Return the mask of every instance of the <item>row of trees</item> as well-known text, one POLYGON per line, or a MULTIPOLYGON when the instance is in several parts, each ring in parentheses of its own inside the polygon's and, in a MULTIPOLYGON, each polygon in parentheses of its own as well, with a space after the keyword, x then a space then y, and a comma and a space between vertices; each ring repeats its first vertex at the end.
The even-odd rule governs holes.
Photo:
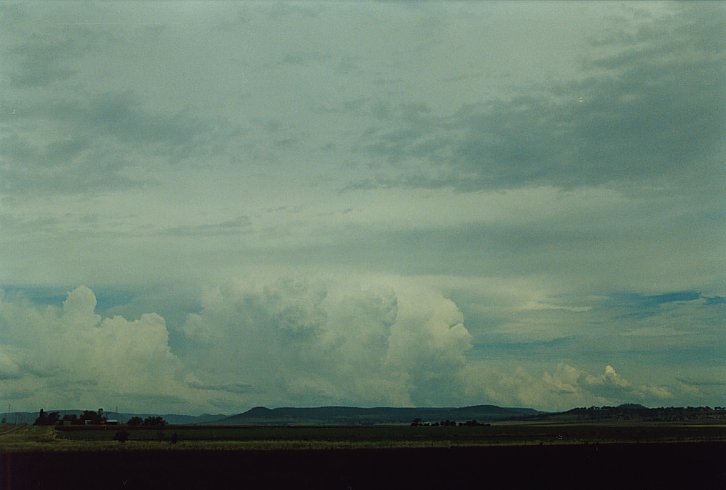
POLYGON ((105 424, 108 420, 103 411, 103 409, 99 409, 96 411, 84 410, 80 415, 74 414, 66 414, 61 417, 60 412, 47 412, 43 409, 41 409, 33 425, 57 425, 65 423, 69 423, 72 425, 88 425, 86 424, 98 425, 105 424))
POLYGON ((127 425, 132 426, 164 426, 168 424, 162 417, 158 416, 150 416, 143 419, 139 416, 135 416, 128 420, 127 425))
MULTIPOLYGON (((80 415, 74 414, 66 414, 61 417, 60 412, 47 412, 43 409, 41 409, 33 425, 47 426, 67 424, 74 425, 102 425, 110 423, 102 408, 97 411, 84 410, 80 415)), ((163 417, 157 416, 150 416, 143 419, 138 416, 133 416, 126 424, 130 426, 164 426, 168 424, 163 417)))
POLYGON ((443 420, 439 422, 424 422, 419 418, 415 418, 411 424, 412 427, 425 426, 449 426, 453 427, 458 426, 487 426, 490 424, 484 424, 479 422, 475 420, 471 420, 464 422, 457 422, 453 420, 443 420))
POLYGON ((567 415, 574 415, 578 417, 593 420, 614 419, 631 420, 664 421, 711 420, 726 420, 726 409, 722 407, 711 408, 707 406, 695 407, 668 407, 650 408, 637 404, 623 404, 615 407, 611 406, 596 407, 598 406, 575 408, 563 413, 567 415))

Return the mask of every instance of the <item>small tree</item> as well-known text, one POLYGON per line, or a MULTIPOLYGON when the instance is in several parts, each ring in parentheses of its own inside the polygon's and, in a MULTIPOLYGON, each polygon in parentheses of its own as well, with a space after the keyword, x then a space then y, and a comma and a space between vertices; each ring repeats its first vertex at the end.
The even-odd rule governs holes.
POLYGON ((145 419, 144 418, 143 425, 146 426, 164 426, 168 423, 161 417, 159 416, 150 416, 145 419))
POLYGON ((55 425, 60 419, 60 415, 58 412, 54 412, 48 413, 41 409, 38 418, 35 420, 34 425, 44 426, 51 425, 55 425))
POLYGON ((133 416, 128 420, 127 425, 132 426, 138 426, 142 424, 143 422, 142 418, 138 416, 133 416))
POLYGON ((83 424, 101 425, 106 423, 107 419, 104 413, 103 409, 98 409, 98 411, 84 410, 78 419, 78 423, 83 424))
POLYGON ((124 430, 117 432, 114 437, 114 440, 121 442, 125 442, 129 439, 129 435, 128 431, 124 430))

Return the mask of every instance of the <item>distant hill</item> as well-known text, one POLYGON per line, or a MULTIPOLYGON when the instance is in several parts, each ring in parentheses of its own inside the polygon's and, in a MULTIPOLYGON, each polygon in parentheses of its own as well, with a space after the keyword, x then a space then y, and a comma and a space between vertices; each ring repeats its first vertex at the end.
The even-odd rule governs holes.
POLYGON ((284 407, 271 409, 263 407, 257 407, 243 413, 228 417, 215 423, 229 425, 365 425, 388 424, 409 424, 416 419, 425 422, 439 422, 445 420, 460 422, 475 420, 479 422, 488 422, 535 416, 542 413, 530 408, 506 408, 490 405, 480 405, 460 408, 401 408, 385 407, 367 408, 334 406, 309 408, 284 407))
POLYGON ((604 422, 628 421, 639 422, 663 422, 722 423, 726 422, 726 407, 669 407, 649 408, 639 404, 623 404, 618 406, 588 407, 574 408, 564 412, 539 414, 531 419, 546 422, 569 423, 604 422))
MULTIPOLYGON (((184 425, 390 425, 410 424, 417 419, 422 423, 435 423, 444 421, 465 422, 474 420, 483 423, 511 420, 523 420, 542 423, 588 423, 629 421, 655 422, 726 423, 726 407, 670 407, 650 408, 636 404, 624 404, 619 406, 589 407, 575 408, 561 412, 543 412, 528 408, 499 407, 492 405, 481 405, 465 407, 421 408, 409 408, 381 407, 369 408, 334 406, 307 408, 286 407, 276 408, 255 407, 243 413, 230 416, 219 414, 185 415, 181 414, 129 413, 104 412, 107 418, 124 423, 134 416, 144 418, 161 415, 169 424, 184 425)), ((0 412, 0 418, 11 424, 32 424, 38 416, 38 412, 0 412)), ((50 409, 45 412, 58 412, 62 416, 68 414, 80 415, 83 411, 50 409)))

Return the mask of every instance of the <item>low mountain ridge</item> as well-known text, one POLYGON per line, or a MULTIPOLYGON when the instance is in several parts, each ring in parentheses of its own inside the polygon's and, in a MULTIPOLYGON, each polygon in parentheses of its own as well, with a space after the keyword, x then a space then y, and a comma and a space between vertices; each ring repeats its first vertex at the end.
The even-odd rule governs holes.
POLYGON ((696 407, 664 407, 650 408, 636 403, 627 403, 616 406, 603 406, 579 407, 562 412, 541 414, 532 418, 539 421, 571 423, 606 422, 628 421, 635 422, 663 422, 720 423, 726 422, 726 408, 702 406, 696 407))
POLYGON ((479 405, 466 407, 417 408, 411 407, 374 407, 370 408, 335 406, 311 407, 306 408, 286 407, 275 408, 255 407, 243 413, 226 418, 215 423, 227 425, 369 425, 392 424, 409 424, 415 420, 436 422, 444 420, 463 421, 475 420, 482 422, 488 422, 536 416, 543 413, 533 409, 501 407, 490 405, 479 405))

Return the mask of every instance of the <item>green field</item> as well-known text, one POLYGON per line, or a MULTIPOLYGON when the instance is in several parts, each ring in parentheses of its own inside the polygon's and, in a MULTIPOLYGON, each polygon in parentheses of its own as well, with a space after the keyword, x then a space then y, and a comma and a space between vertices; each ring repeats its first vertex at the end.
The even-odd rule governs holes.
POLYGON ((0 426, 0 452, 27 451, 80 450, 187 449, 328 449, 416 447, 459 447, 513 445, 590 444, 624 442, 628 443, 651 442, 667 443, 676 442, 705 442, 726 441, 726 425, 636 424, 623 422, 614 424, 562 424, 504 423, 487 426, 461 427, 418 427, 400 426, 340 427, 260 427, 169 426, 158 428, 113 426, 97 427, 66 427, 0 426), (119 431, 128 432, 128 439, 125 443, 115 440, 119 431))

